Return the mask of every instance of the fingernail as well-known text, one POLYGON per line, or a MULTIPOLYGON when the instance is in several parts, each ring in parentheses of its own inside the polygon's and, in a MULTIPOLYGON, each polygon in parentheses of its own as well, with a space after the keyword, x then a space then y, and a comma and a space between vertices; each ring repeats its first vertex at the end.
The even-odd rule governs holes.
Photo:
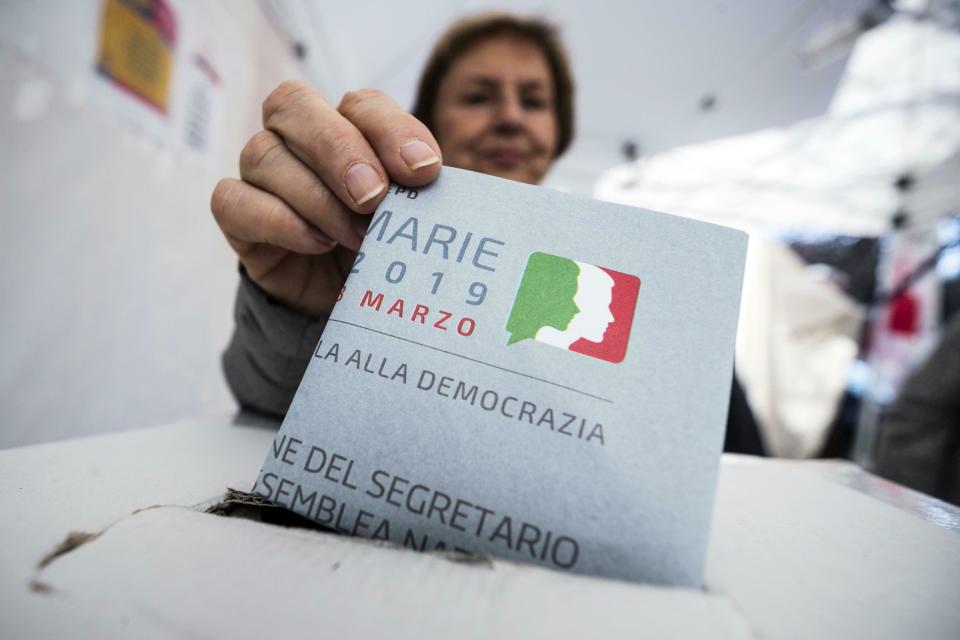
POLYGON ((439 162, 439 158, 430 146, 420 140, 416 139, 403 144, 400 148, 400 155, 410 170, 416 170, 439 162))
POLYGON ((378 174, 368 162, 358 162, 349 168, 345 177, 346 186, 356 205, 361 205, 375 197, 384 189, 385 185, 378 174))
POLYGON ((331 246, 335 246, 337 242, 315 227, 309 225, 308 229, 311 236, 319 243, 331 246))

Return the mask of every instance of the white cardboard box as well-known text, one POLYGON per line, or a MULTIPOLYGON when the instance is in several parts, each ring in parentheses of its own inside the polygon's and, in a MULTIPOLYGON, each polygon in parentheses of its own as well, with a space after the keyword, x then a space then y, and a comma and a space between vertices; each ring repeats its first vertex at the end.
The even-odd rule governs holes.
POLYGON ((244 418, 216 417, 106 436, 0 451, 0 499, 5 515, 0 521, 0 634, 4 637, 271 637, 346 634, 356 637, 507 636, 591 637, 616 636, 742 638, 958 638, 960 628, 960 510, 866 474, 846 463, 789 462, 725 456, 722 464, 704 590, 667 589, 577 576, 498 560, 462 562, 333 535, 205 514, 197 507, 218 498, 226 487, 249 488, 277 425, 244 418), (37 570, 36 566, 71 530, 102 534, 37 570))

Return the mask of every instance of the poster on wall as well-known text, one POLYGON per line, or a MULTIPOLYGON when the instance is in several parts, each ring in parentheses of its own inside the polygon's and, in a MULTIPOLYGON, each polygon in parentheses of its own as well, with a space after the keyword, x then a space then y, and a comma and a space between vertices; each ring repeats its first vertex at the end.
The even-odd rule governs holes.
POLYGON ((203 7, 178 4, 169 0, 103 0, 95 73, 101 80, 99 93, 102 104, 144 131, 165 148, 183 152, 204 162, 211 161, 223 118, 222 101, 223 82, 215 52, 218 48, 216 34, 204 26, 217 23, 215 19, 208 20, 203 7))
POLYGON ((211 170, 224 160, 219 148, 229 119, 225 93, 241 68, 249 71, 260 59, 253 57, 247 32, 228 27, 233 9, 220 3, 193 3, 180 0, 78 0, 51 7, 49 3, 14 3, 5 8, 0 23, 0 46, 17 52, 25 67, 26 89, 18 87, 17 106, 31 118, 43 117, 55 98, 64 97, 71 108, 98 110, 115 129, 116 136, 149 154, 162 154, 167 161, 175 154, 211 170), (28 99, 18 98, 26 90, 28 99))
POLYGON ((172 82, 177 31, 177 19, 170 5, 164 0, 106 0, 103 8, 97 65, 97 71, 117 87, 164 115, 168 113, 170 90, 172 82))
POLYGON ((170 146, 176 83, 179 65, 178 50, 182 35, 182 22, 178 12, 169 0, 104 0, 101 4, 92 77, 92 98, 103 108, 125 120, 163 146, 170 146))
POLYGON ((211 162, 215 155, 219 135, 224 117, 223 112, 223 81, 216 58, 213 54, 213 47, 208 44, 192 50, 179 68, 175 96, 177 112, 174 118, 178 139, 178 145, 190 154, 211 162))

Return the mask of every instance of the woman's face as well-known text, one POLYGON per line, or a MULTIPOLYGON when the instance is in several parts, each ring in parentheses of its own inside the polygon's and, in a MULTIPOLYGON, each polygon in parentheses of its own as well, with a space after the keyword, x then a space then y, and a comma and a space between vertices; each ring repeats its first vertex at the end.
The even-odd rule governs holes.
POLYGON ((558 141, 558 124, 555 109, 554 87, 547 60, 539 47, 526 39, 507 35, 485 38, 459 56, 440 83, 435 107, 436 135, 447 165, 533 184, 541 182, 553 161, 558 141))

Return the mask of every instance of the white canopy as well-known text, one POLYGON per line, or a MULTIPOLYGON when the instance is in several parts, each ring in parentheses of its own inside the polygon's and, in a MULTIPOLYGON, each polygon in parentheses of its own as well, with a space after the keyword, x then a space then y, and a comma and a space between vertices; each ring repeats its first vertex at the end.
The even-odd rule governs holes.
POLYGON ((657 154, 609 171, 596 183, 596 197, 747 228, 792 227, 858 235, 879 235, 888 229, 892 214, 905 204, 914 223, 934 220, 960 209, 960 33, 935 23, 898 16, 859 39, 826 116, 788 126, 676 149, 657 154), (912 190, 903 203, 894 182, 905 173, 915 178, 912 190))

